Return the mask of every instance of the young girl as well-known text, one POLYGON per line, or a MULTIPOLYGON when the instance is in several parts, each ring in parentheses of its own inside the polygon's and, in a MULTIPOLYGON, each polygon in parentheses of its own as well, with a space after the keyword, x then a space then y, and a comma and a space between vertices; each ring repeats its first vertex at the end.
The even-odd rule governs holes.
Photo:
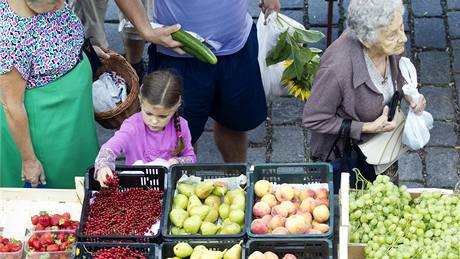
POLYGON ((179 77, 175 74, 167 70, 158 70, 145 77, 143 85, 141 86, 139 98, 140 99, 141 111, 133 115, 124 121, 120 128, 111 139, 106 142, 101 148, 95 162, 96 178, 102 186, 106 186, 102 183, 109 177, 112 176, 112 170, 115 170, 115 160, 122 152, 125 156, 125 164, 130 165, 139 160, 141 160, 146 163, 159 159, 167 160, 169 165, 187 163, 195 163, 196 157, 191 142, 191 137, 187 122, 186 120, 178 115, 177 111, 181 104, 182 83, 179 77))

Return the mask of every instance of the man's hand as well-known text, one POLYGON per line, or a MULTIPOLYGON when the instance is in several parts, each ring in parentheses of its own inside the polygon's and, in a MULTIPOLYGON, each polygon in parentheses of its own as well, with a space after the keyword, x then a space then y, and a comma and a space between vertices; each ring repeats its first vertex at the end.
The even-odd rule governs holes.
POLYGON ((23 160, 22 163, 22 179, 23 181, 31 183, 32 187, 36 188, 39 183, 46 185, 44 170, 41 163, 38 159, 34 158, 36 159, 27 160, 23 160))
POLYGON ((164 47, 169 48, 181 55, 185 54, 185 52, 181 49, 182 45, 180 42, 174 40, 171 36, 171 34, 179 30, 180 29, 180 25, 176 24, 177 25, 167 26, 163 27, 154 29, 153 28, 149 30, 144 34, 144 38, 148 41, 158 45, 160 45, 164 47))
POLYGON ((266 19, 270 13, 274 11, 279 12, 281 7, 279 0, 259 0, 259 6, 264 14, 266 19))

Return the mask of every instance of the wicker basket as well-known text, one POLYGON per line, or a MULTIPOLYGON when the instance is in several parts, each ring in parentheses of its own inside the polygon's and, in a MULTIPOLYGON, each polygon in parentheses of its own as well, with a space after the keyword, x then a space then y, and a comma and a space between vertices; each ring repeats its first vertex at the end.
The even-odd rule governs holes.
POLYGON ((94 80, 97 80, 102 73, 106 72, 113 71, 126 80, 127 86, 127 97, 125 101, 119 104, 112 110, 105 112, 95 112, 95 118, 97 122, 105 128, 110 129, 118 129, 124 120, 140 110, 140 105, 138 97, 139 93, 139 79, 134 69, 124 57, 108 49, 104 49, 105 52, 110 55, 110 58, 101 60, 102 66, 97 69, 94 80))

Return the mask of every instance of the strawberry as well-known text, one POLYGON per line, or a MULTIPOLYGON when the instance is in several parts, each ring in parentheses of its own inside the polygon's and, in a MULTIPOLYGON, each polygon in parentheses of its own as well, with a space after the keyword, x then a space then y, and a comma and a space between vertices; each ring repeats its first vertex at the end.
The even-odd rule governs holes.
POLYGON ((68 220, 72 219, 71 218, 71 217, 70 213, 65 212, 67 213, 62 214, 62 217, 68 220))
POLYGON ((7 246, 3 246, 5 247, 0 248, 0 253, 5 253, 9 252, 9 250, 7 246))
POLYGON ((47 247, 47 251, 51 252, 55 251, 59 251, 59 246, 55 245, 56 244, 52 244, 47 247))
POLYGON ((57 214, 54 214, 50 219, 50 225, 53 226, 58 226, 61 218, 61 216, 57 214))
POLYGON ((68 219, 64 217, 62 217, 62 219, 61 217, 59 221, 59 225, 61 228, 65 228, 69 226, 70 224, 70 219, 68 219))
POLYGON ((34 240, 33 243, 33 247, 34 249, 39 251, 40 250, 42 246, 40 241, 38 240, 34 240))
POLYGON ((33 225, 37 225, 38 224, 39 216, 37 215, 35 215, 31 217, 31 221, 33 225))
POLYGON ((38 223, 42 225, 43 227, 47 227, 50 223, 50 218, 47 212, 46 211, 42 211, 41 213, 40 211, 40 215, 38 219, 38 223))
POLYGON ((2 241, 3 244, 5 245, 9 243, 9 239, 7 238, 3 238, 2 241))
POLYGON ((34 230, 36 231, 45 230, 45 226, 44 228, 39 222, 36 226, 35 224, 34 230))

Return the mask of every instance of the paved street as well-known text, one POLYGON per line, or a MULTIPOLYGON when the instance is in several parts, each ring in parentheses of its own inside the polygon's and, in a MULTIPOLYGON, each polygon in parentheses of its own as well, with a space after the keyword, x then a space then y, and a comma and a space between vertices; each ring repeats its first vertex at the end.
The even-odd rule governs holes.
MULTIPOLYGON (((458 144, 460 130, 459 126, 460 64, 460 0, 406 0, 405 27, 408 38, 407 55, 417 67, 419 80, 422 86, 421 91, 427 99, 427 111, 431 113, 435 120, 429 144, 422 150, 409 153, 400 159, 400 183, 413 187, 425 187, 452 188, 456 182, 460 180, 458 168, 459 164, 459 153, 455 148, 458 144)), ((249 163, 284 162, 309 162, 308 131, 302 128, 301 121, 303 103, 287 96, 282 96, 270 101, 269 116, 264 124, 250 132, 249 163)), ((327 10, 327 2, 323 0, 281 0, 283 8, 282 12, 314 29, 326 32, 327 10)), ((205 131, 198 142, 198 162, 223 162, 213 142, 212 123, 209 121, 205 131)), ((106 19, 106 28, 111 48, 118 52, 123 52, 120 36, 117 31, 118 14, 114 3, 110 0, 110 6, 106 19)), ((349 0, 334 1, 334 34, 335 39, 344 29, 345 14, 349 0)), ((259 11, 256 0, 248 0, 252 3, 248 7, 252 16, 257 18, 259 11)), ((102 143, 114 133, 99 127, 98 132, 102 143)), ((326 46, 325 39, 315 46, 324 49, 326 46)))

